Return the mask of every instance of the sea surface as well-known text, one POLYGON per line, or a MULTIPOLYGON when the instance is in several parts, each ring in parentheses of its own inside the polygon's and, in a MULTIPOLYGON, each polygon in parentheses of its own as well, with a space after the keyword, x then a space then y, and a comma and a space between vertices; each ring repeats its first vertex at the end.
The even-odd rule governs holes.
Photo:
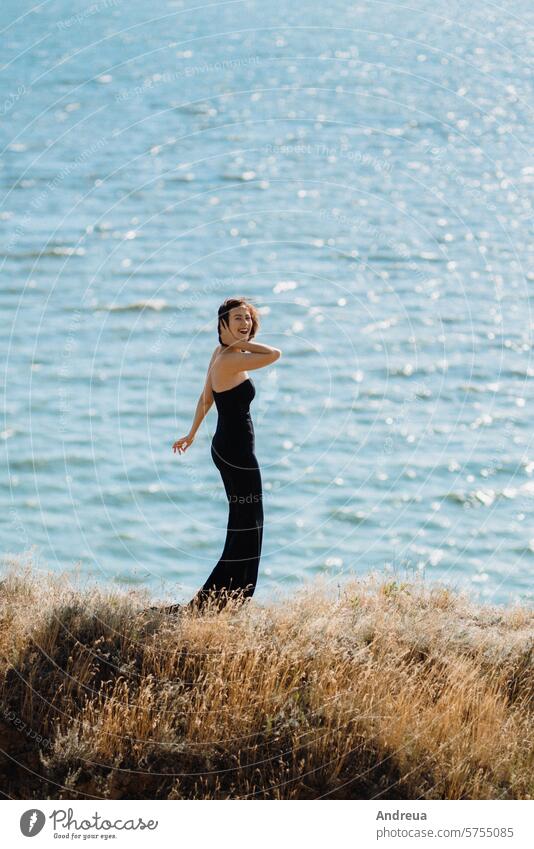
POLYGON ((533 361, 531 296, 533 292, 532 5, 524 0, 512 3, 406 2, 171 2, 46 0, 38 4, 9 0, 1 5, 0 297, 3 376, 1 539, 5 559, 31 554, 38 566, 124 586, 145 586, 159 596, 186 600, 204 581, 221 553, 227 521, 227 500, 209 449, 217 420, 213 406, 188 452, 174 455, 171 443, 188 432, 216 338, 216 308, 229 295, 245 295, 262 310, 259 340, 283 349, 276 365, 251 373, 257 393, 251 408, 264 487, 265 531, 257 599, 290 593, 319 574, 332 586, 374 571, 401 580, 417 577, 468 591, 475 600, 499 604, 533 601, 534 531, 533 361))

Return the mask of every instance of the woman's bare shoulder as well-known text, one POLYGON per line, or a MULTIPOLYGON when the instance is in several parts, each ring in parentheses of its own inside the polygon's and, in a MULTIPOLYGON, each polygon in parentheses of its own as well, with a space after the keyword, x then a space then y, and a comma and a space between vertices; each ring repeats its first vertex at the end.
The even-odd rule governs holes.
POLYGON ((217 345, 213 352, 211 356, 210 362, 211 364, 222 351, 223 349, 221 345, 217 345))

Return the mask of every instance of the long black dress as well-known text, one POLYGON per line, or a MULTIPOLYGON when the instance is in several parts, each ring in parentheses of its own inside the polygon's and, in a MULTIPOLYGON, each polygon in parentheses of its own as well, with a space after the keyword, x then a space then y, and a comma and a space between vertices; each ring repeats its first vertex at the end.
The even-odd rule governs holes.
POLYGON ((221 610, 231 596, 242 601, 253 595, 256 585, 262 544, 263 526, 262 480, 255 452, 254 430, 249 408, 255 394, 255 388, 251 378, 247 379, 229 390, 213 393, 218 413, 217 427, 211 443, 211 453, 213 461, 221 474, 229 504, 229 512, 226 539, 221 557, 203 586, 189 604, 199 609, 204 606, 210 595, 214 596, 216 607, 221 610))

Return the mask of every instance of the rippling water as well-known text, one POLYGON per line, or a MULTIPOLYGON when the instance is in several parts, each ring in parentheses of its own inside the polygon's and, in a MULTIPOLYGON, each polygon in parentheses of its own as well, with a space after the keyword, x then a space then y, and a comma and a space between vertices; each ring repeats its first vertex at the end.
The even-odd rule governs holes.
POLYGON ((512 10, 481 2, 348 3, 286 3, 78 2, 55 0, 38 4, 6 2, 0 12, 2 35, 1 283, 2 339, 6 365, 1 522, 4 553, 36 552, 41 566, 81 571, 107 581, 173 587, 177 598, 186 600, 212 570, 223 546, 227 507, 222 484, 208 452, 217 417, 213 407, 189 453, 172 454, 171 442, 188 431, 216 337, 214 316, 224 296, 244 293, 262 307, 262 340, 284 350, 279 364, 253 374, 257 392, 252 409, 264 486, 265 530, 258 599, 287 591, 323 571, 333 583, 370 570, 447 582, 495 603, 532 599, 534 464, 532 441, 532 259, 531 61, 527 50, 533 10, 528 2, 514 2, 512 10))

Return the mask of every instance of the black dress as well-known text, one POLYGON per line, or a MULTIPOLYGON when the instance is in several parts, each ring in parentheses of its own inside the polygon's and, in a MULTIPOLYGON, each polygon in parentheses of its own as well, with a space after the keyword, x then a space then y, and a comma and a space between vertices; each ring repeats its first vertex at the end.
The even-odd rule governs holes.
POLYGON ((218 413, 217 427, 211 443, 211 453, 213 461, 221 474, 229 504, 229 512, 226 539, 221 557, 203 586, 189 605, 202 608, 210 595, 215 596, 216 606, 220 609, 226 604, 230 596, 237 597, 242 601, 253 595, 257 580, 263 533, 263 511, 261 475, 255 453, 254 430, 249 408, 251 402, 255 396, 255 388, 251 378, 247 379, 231 389, 213 394, 218 413))

